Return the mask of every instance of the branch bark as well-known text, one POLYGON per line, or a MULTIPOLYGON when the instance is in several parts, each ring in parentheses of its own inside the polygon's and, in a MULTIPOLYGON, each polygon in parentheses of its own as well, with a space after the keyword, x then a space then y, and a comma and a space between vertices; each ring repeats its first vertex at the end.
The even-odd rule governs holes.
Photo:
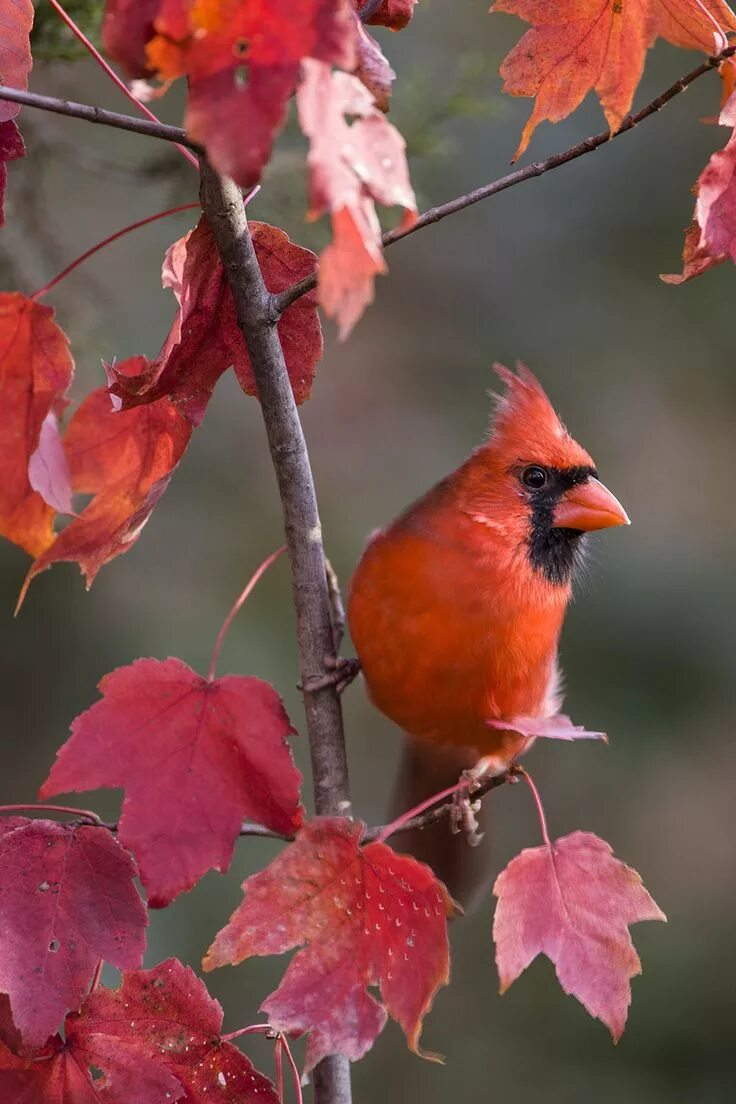
POLYGON ((8 101, 83 120, 169 141, 185 147, 197 153, 201 152, 200 147, 190 141, 183 129, 147 119, 133 117, 93 106, 48 96, 0 85, 0 100, 8 101))
MULTIPOLYGON (((283 509, 287 547, 291 564, 301 673, 310 750, 316 812, 323 815, 350 815, 349 783, 340 699, 333 685, 311 691, 309 687, 327 673, 326 660, 334 658, 332 622, 319 515, 313 479, 306 446, 276 327, 277 318, 271 294, 267 291, 254 250, 241 193, 233 181, 218 175, 202 158, 200 195, 203 210, 213 234, 231 287, 239 324, 250 354, 283 509)), ((334 1056, 324 1060, 313 1073, 316 1104, 351 1104, 349 1061, 344 1056, 334 1056)))

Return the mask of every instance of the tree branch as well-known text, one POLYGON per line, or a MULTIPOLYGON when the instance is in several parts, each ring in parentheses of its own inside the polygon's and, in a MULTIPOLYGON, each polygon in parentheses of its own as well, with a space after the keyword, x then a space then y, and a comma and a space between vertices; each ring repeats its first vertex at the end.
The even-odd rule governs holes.
POLYGON ((185 147, 197 153, 201 153, 201 148, 189 140, 183 129, 158 122, 126 115, 89 105, 48 96, 0 85, 0 100, 15 102, 25 106, 34 107, 50 112, 68 116, 169 141, 185 147))
MULTIPOLYGON (((348 775, 340 700, 333 685, 310 691, 309 686, 327 673, 325 661, 334 655, 330 605, 318 508, 308 454, 276 327, 277 317, 258 264, 240 191, 232 180, 218 175, 202 158, 200 195, 203 211, 211 229, 230 284, 239 323, 251 359, 283 509, 287 547, 291 563, 300 665, 311 759, 316 813, 350 815, 348 775)), ((316 1104, 351 1104, 349 1059, 335 1055, 320 1063, 314 1074, 316 1104)))
MULTIPOLYGON (((498 193, 523 182, 540 176, 594 150, 634 128, 647 118, 656 113, 703 75, 718 67, 722 61, 736 54, 736 46, 732 46, 711 57, 676 82, 637 113, 628 116, 616 132, 603 131, 561 152, 526 166, 454 199, 425 211, 411 227, 387 232, 382 237, 382 246, 387 247, 426 227, 498 193)), ((276 297, 276 307, 281 314, 294 302, 317 285, 317 274, 308 277, 288 288, 276 297)))

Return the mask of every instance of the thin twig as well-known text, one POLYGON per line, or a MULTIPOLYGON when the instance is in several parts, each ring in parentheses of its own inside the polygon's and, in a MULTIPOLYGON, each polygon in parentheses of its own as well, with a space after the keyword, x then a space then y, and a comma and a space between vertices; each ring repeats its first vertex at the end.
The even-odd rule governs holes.
POLYGON ((189 139, 183 129, 147 119, 140 119, 104 109, 94 106, 0 85, 0 100, 13 102, 51 112, 144 135, 161 139, 184 146, 196 153, 200 153, 202 149, 189 139))
POLYGON ((93 811, 54 804, 42 804, 12 804, 0 806, 0 815, 17 812, 27 811, 37 813, 53 812, 63 814, 67 814, 80 819, 80 821, 89 822, 97 826, 102 826, 101 818, 93 811))
MULTIPOLYGON (((272 295, 268 292, 257 260, 240 191, 231 179, 218 175, 202 158, 200 198, 230 284, 240 328, 249 351, 282 504, 294 592, 301 681, 303 687, 316 810, 321 815, 350 814, 348 775, 340 701, 334 685, 310 691, 310 684, 326 674, 326 659, 334 657, 330 606, 318 508, 308 454, 277 330, 272 295)), ((323 1060, 314 1071, 315 1101, 319 1104, 351 1104, 349 1061, 343 1056, 333 1056, 323 1060)))
MULTIPOLYGON (((382 238, 384 248, 393 244, 424 228, 496 194, 523 182, 540 176, 594 150, 634 128, 645 119, 657 112, 700 77, 718 67, 723 61, 736 54, 736 46, 731 46, 707 60, 677 81, 636 114, 627 116, 617 131, 604 130, 561 152, 526 166, 454 199, 425 211, 410 227, 386 232, 382 238)), ((317 283, 317 274, 312 274, 280 293, 274 301, 277 309, 281 314, 294 302, 314 288, 317 283)))
MULTIPOLYGON (((398 832, 402 833, 418 829, 422 829, 446 817, 452 810, 454 802, 450 800, 437 805, 405 822, 387 825, 381 825, 367 828, 363 838, 364 842, 371 842, 380 839, 387 839, 398 832)), ((239 833, 239 837, 252 837, 273 839, 285 842, 293 842, 296 836, 278 832, 258 823, 246 821, 242 825, 239 833)), ((507 783, 515 783, 522 772, 520 768, 512 768, 507 774, 488 778, 472 793, 473 800, 482 800, 489 792, 507 783)), ((117 824, 104 824, 110 831, 117 832, 117 824)))
MULTIPOLYGON (((422 829, 448 816, 454 806, 454 802, 450 800, 436 806, 405 822, 396 821, 389 825, 378 826, 367 830, 364 836, 366 842, 387 839, 396 832, 402 833, 418 829, 422 829)), ((492 790, 504 784, 516 782, 518 773, 517 768, 513 768, 503 775, 490 777, 473 790, 472 796, 473 800, 480 800, 492 790)))

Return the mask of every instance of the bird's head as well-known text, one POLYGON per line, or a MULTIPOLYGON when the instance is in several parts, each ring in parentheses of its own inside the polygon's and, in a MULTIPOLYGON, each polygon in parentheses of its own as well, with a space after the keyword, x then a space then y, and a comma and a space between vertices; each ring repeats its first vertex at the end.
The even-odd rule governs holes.
POLYGON ((497 409, 487 442, 471 457, 471 485, 480 496, 481 514, 489 524, 502 525, 506 537, 522 546, 533 569, 555 584, 569 584, 581 547, 581 539, 586 532, 630 523, 625 511, 613 494, 599 481, 593 459, 571 436, 559 419, 539 382, 525 365, 517 363, 517 374, 497 363, 494 368, 507 388, 504 394, 497 397, 497 409))

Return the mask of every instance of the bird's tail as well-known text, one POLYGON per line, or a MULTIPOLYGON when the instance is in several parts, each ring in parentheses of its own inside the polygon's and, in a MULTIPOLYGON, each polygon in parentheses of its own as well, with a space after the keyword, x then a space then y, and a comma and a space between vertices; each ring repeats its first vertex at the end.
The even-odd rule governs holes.
MULTIPOLYGON (((490 802, 485 802, 477 816, 480 831, 485 835, 478 845, 472 847, 465 832, 451 833, 449 818, 445 817, 425 828, 397 833, 391 843, 397 850, 409 853, 430 866, 447 887, 452 897, 467 909, 488 883, 491 859, 488 826, 490 802)), ((396 817, 457 782, 463 770, 473 765, 478 756, 405 737, 400 768, 392 799, 391 816, 396 817)))

